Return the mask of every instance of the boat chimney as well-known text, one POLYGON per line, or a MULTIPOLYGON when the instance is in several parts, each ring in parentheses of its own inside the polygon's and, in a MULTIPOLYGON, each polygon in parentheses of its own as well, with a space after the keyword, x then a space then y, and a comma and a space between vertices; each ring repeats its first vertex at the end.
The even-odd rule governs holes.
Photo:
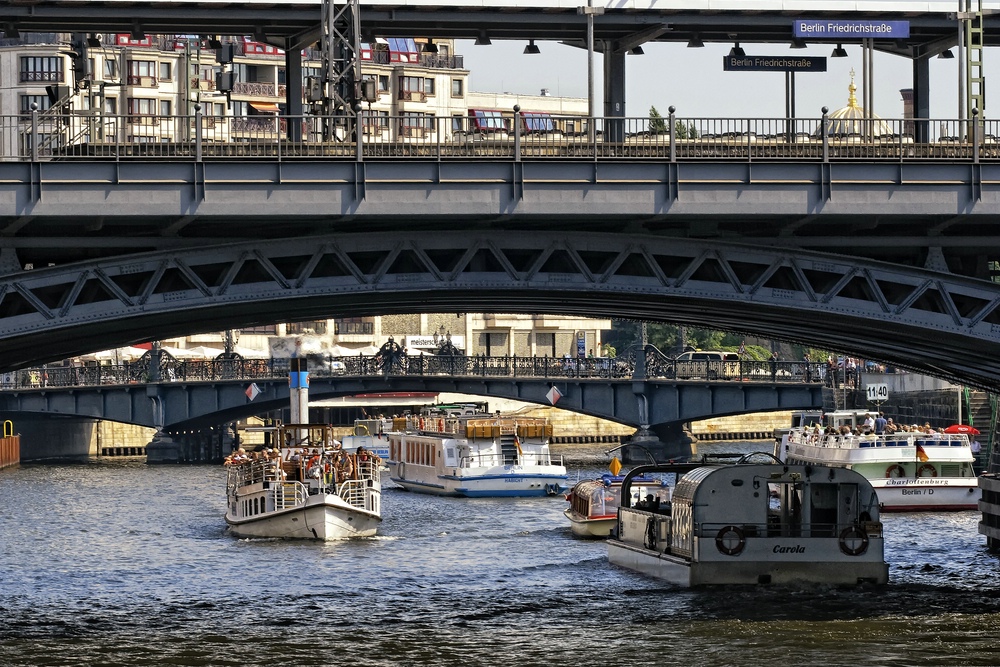
MULTIPOLYGON (((308 367, 306 358, 292 357, 290 361, 289 379, 290 401, 290 424, 303 424, 308 423, 308 367)), ((305 436, 305 433, 295 432, 296 442, 301 442, 305 436)))

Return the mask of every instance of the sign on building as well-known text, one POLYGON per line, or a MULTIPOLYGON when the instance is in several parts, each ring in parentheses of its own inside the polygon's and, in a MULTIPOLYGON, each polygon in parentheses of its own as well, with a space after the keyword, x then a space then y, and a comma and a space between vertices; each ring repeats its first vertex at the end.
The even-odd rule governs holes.
POLYGON ((821 39, 846 41, 853 39, 873 38, 878 39, 901 39, 909 37, 909 21, 863 20, 855 20, 795 19, 793 26, 793 36, 800 39, 813 40, 821 39))
POLYGON ((724 59, 724 71, 770 71, 793 72, 827 72, 827 57, 795 56, 752 56, 748 55, 741 58, 726 55, 724 59))

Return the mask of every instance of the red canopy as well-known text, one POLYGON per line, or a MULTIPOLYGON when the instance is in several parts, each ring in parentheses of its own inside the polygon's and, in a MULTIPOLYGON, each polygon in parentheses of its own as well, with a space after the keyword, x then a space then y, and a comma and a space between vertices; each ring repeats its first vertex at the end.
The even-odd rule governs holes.
POLYGON ((955 424, 945 428, 943 432, 947 434, 967 434, 976 435, 980 434, 980 431, 972 426, 961 424, 955 424))

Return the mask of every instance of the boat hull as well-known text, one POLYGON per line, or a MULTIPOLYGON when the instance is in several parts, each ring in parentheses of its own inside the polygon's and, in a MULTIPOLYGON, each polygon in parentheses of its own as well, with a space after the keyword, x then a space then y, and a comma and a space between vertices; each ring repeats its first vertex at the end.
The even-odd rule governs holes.
POLYGON ((325 494, 311 495, 306 505, 271 512, 240 520, 227 513, 226 520, 231 533, 237 537, 256 538, 306 539, 327 541, 374 536, 381 519, 379 515, 358 509, 344 503, 338 496, 325 494))
POLYGON ((978 478, 914 478, 909 479, 892 479, 870 480, 877 494, 882 510, 890 512, 919 511, 954 511, 977 510, 981 492, 978 485, 978 478))
POLYGON ((391 476, 391 481, 407 490, 436 495, 462 497, 535 497, 554 496, 565 492, 568 488, 567 475, 511 475, 462 476, 439 476, 433 480, 425 480, 421 478, 402 478, 391 476))
POLYGON ((586 518, 568 509, 563 512, 569 520, 572 533, 576 536, 583 538, 597 539, 601 538, 606 539, 617 522, 617 517, 613 515, 612 516, 596 518, 586 518))
MULTIPOLYGON (((860 582, 883 584, 888 583, 888 564, 874 560, 832 560, 828 562, 806 561, 775 561, 772 549, 762 548, 761 558, 754 558, 749 539, 746 552, 739 557, 705 562, 691 561, 669 554, 661 553, 623 542, 608 540, 609 563, 684 587, 712 585, 817 583, 831 585, 856 585, 860 582)), ((870 547, 881 553, 882 545, 880 539, 873 539, 870 547)))

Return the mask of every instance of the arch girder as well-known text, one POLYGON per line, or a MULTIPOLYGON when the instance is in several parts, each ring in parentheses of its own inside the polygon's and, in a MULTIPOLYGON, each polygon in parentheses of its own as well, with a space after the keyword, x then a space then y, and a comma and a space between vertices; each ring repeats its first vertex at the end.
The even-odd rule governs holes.
MULTIPOLYGON (((565 234, 522 230, 518 231, 421 235, 412 233, 358 234, 273 240, 143 254, 34 270, 0 277, 0 366, 11 367, 44 359, 29 350, 29 339, 50 345, 49 360, 91 350, 83 345, 110 345, 200 330, 211 330, 294 317, 366 315, 433 310, 566 313, 703 324, 819 343, 834 349, 861 348, 906 366, 904 352, 920 351, 920 341, 934 338, 981 360, 985 351, 1000 353, 1000 287, 990 282, 929 270, 827 254, 686 239, 589 233, 565 234), (76 346, 62 341, 69 327, 80 340, 76 346), (97 333, 87 342, 87 330, 97 333)), ((914 360, 910 367, 952 367, 958 377, 973 365, 930 358, 914 360)), ((972 374, 980 380, 995 375, 991 369, 972 374)))

